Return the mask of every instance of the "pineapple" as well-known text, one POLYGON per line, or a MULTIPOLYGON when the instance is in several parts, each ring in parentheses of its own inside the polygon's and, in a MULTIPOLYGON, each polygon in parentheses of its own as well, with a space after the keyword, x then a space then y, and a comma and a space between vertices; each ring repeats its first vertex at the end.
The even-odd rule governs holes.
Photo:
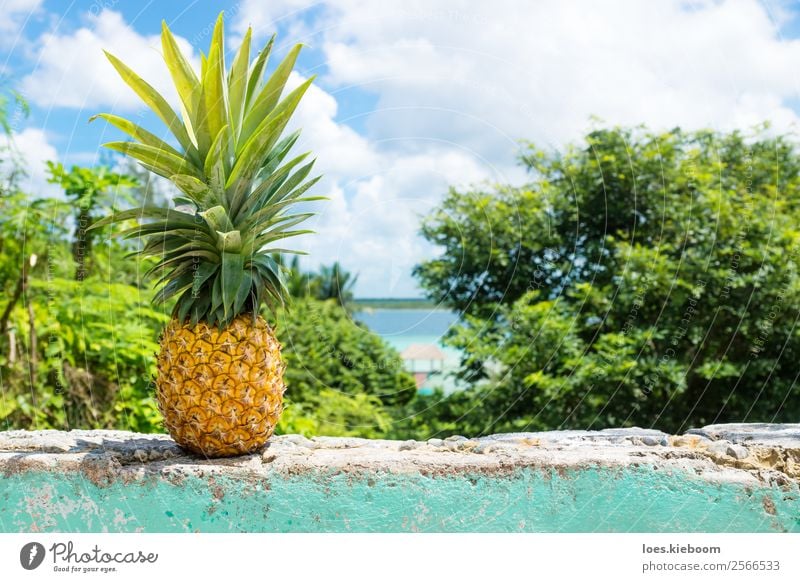
POLYGON ((251 63, 250 58, 251 29, 246 34, 228 71, 224 60, 223 15, 219 14, 207 56, 201 54, 200 76, 181 53, 165 22, 161 38, 164 58, 182 105, 180 117, 161 95, 112 54, 105 53, 122 78, 168 127, 177 142, 177 148, 126 119, 109 114, 97 115, 135 140, 103 144, 138 160, 145 168, 170 180, 181 192, 174 208, 144 207, 115 213, 95 223, 93 228, 134 219, 140 222, 118 235, 142 239, 138 254, 161 259, 150 273, 158 275, 156 304, 176 299, 172 319, 161 336, 156 379, 156 397, 168 431, 180 445, 197 454, 214 457, 251 453, 263 445, 272 434, 281 413, 284 387, 280 345, 267 321, 259 313, 264 304, 273 312, 287 300, 280 255, 291 251, 274 246, 281 240, 308 232, 295 227, 314 213, 287 213, 297 203, 323 199, 305 194, 320 177, 308 179, 314 163, 305 153, 285 161, 299 134, 280 137, 313 77, 281 98, 301 47, 294 46, 265 82, 261 82, 275 36, 251 63))

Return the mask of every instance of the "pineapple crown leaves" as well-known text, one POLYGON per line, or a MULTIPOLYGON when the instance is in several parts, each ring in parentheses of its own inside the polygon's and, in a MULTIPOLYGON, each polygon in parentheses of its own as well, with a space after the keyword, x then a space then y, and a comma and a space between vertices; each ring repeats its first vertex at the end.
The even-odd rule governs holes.
POLYGON ((178 141, 176 148, 129 120, 103 112, 89 119, 101 118, 134 139, 103 144, 138 160, 145 168, 170 180, 183 194, 173 201, 182 206, 174 208, 145 207, 118 212, 97 222, 93 228, 135 219, 139 224, 117 235, 141 239, 144 243, 136 254, 161 259, 149 273, 159 275, 156 304, 178 297, 172 316, 224 326, 240 313, 255 313, 264 302, 274 311, 288 297, 279 253, 305 254, 272 246, 280 240, 310 232, 296 227, 314 213, 286 213, 294 204, 326 199, 305 194, 321 177, 309 177, 315 163, 304 154, 285 161, 300 132, 282 137, 286 125, 313 80, 313 76, 283 96, 302 45, 295 45, 267 79, 263 77, 274 42, 274 35, 254 60, 249 60, 252 31, 248 29, 229 69, 225 62, 222 12, 216 22, 207 56, 201 54, 201 70, 199 75, 181 52, 166 22, 162 27, 162 53, 180 100, 180 115, 174 111, 165 98, 115 56, 105 53, 123 80, 164 123, 178 141))

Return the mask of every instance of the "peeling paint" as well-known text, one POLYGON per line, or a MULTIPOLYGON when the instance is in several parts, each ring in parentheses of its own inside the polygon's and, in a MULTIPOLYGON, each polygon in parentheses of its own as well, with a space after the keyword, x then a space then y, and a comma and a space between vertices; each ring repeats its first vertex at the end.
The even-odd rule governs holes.
POLYGON ((206 460, 186 455, 165 435, 140 435, 102 431, 0 433, 0 532, 65 532, 239 532, 800 532, 800 483, 797 470, 800 440, 782 436, 779 445, 766 438, 726 439, 717 426, 711 438, 701 435, 668 436, 656 431, 627 430, 501 435, 479 439, 457 437, 426 443, 278 436, 259 454, 229 459, 206 460))
POLYGON ((384 474, 371 479, 342 474, 269 478, 269 488, 227 477, 189 477, 181 484, 148 480, 135 485, 118 482, 101 487, 72 473, 43 482, 41 473, 18 474, 0 482, 0 488, 10 497, 0 510, 0 525, 4 531, 217 532, 401 532, 405 531, 536 532, 748 532, 777 531, 800 532, 797 489, 790 495, 774 487, 750 490, 738 484, 712 484, 680 474, 640 467, 623 470, 592 468, 570 470, 562 474, 552 470, 523 469, 513 476, 466 475, 459 477, 384 474))

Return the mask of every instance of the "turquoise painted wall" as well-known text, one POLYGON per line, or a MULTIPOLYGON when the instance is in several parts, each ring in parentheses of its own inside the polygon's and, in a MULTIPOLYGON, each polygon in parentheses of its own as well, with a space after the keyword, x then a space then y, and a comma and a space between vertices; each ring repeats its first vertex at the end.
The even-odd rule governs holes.
POLYGON ((170 481, 154 475, 125 484, 121 480, 99 487, 79 472, 62 473, 31 471, 0 476, 0 531, 89 532, 243 532, 777 532, 800 532, 800 496, 796 483, 786 489, 713 483, 649 467, 632 467, 623 469, 593 468, 561 471, 519 470, 511 476, 441 476, 378 474, 361 477, 345 474, 247 479, 216 476, 188 476, 170 481))

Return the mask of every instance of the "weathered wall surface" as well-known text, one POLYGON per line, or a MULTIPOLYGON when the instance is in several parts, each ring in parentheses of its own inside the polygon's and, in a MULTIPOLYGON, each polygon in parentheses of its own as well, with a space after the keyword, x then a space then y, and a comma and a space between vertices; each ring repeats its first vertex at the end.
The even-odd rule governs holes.
POLYGON ((87 532, 242 532, 465 532, 800 532, 800 425, 716 425, 675 436, 639 429, 508 434, 476 439, 457 437, 425 442, 276 436, 260 454, 232 459, 205 460, 185 454, 168 436, 106 431, 17 431, 0 433, 0 531, 87 532))

